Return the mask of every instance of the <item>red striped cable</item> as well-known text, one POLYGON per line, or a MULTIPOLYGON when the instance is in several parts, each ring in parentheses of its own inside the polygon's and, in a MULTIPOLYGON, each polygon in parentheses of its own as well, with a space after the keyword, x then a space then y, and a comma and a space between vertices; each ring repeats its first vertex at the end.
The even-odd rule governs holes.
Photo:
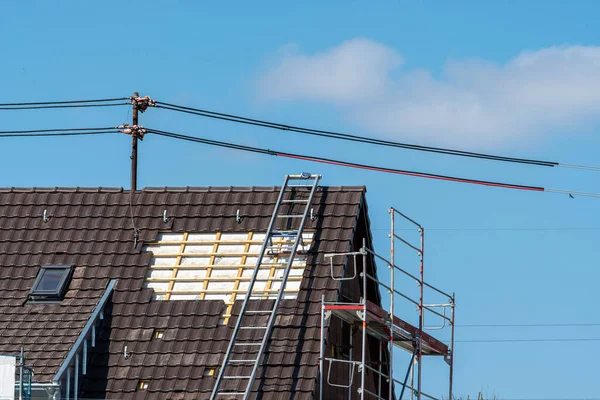
POLYGON ((600 193, 579 192, 559 189, 554 189, 535 186, 522 185, 472 179, 404 170, 347 162, 333 159, 289 153, 280 152, 273 150, 242 145, 190 136, 148 128, 147 132, 162 136, 227 148, 244 151, 308 161, 353 168, 417 177, 462 183, 473 184, 485 186, 527 191, 547 192, 567 194, 571 197, 580 196, 600 198, 600 193))
POLYGON ((489 186, 520 190, 544 192, 546 190, 542 187, 538 187, 522 185, 508 184, 497 182, 486 181, 455 177, 433 174, 414 172, 402 170, 371 166, 315 157, 302 156, 288 153, 274 153, 278 156, 309 161, 354 168, 382 172, 411 176, 432 179, 489 186))

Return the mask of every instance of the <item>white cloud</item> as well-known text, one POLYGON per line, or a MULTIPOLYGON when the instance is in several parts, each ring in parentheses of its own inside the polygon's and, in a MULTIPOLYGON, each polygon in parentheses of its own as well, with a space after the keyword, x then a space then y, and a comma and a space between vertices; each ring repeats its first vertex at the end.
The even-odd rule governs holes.
POLYGON ((388 75, 390 71, 399 66, 402 60, 396 52, 386 46, 364 39, 355 39, 342 43, 333 49, 311 56, 292 54, 284 55, 276 66, 266 73, 260 83, 262 94, 266 99, 279 100, 288 100, 303 99, 332 102, 338 104, 351 104, 384 95, 389 83, 388 75))
POLYGON ((417 139, 421 142, 456 145, 475 148, 506 146, 516 142, 523 143, 570 128, 579 128, 600 120, 600 47, 588 46, 562 46, 521 53, 504 64, 500 65, 479 60, 453 60, 446 63, 440 78, 434 78, 428 70, 401 70, 402 58, 393 48, 365 39, 353 39, 329 50, 312 55, 284 54, 259 80, 260 96, 268 100, 290 101, 307 100, 335 105, 350 119, 372 134, 382 134, 388 137, 417 139))

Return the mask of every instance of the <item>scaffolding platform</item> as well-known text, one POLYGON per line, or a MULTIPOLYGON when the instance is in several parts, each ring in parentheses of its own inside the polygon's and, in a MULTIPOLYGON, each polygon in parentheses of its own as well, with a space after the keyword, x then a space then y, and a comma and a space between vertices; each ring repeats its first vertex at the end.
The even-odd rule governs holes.
MULTIPOLYGON (((380 307, 368 300, 366 305, 367 313, 365 320, 367 333, 381 340, 387 341, 390 339, 389 318, 389 314, 380 307)), ((419 329, 394 315, 393 332, 393 344, 411 353, 415 350, 415 344, 419 339, 419 329)), ((363 312, 364 305, 360 304, 337 304, 325 304, 324 309, 332 312, 332 314, 350 324, 359 326, 363 321, 360 314, 363 312)), ((449 348, 446 344, 436 339, 425 332, 421 332, 422 349, 422 354, 429 356, 447 356, 449 348)))

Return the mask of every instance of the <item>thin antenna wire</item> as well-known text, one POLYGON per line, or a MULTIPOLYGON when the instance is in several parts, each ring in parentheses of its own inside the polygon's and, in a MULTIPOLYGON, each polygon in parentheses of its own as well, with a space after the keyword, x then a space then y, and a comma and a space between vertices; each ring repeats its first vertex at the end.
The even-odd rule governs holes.
POLYGON ((463 343, 516 343, 520 342, 529 343, 560 342, 591 342, 600 341, 600 338, 559 338, 549 339, 534 338, 530 339, 491 339, 457 340, 454 342, 463 343))
POLYGON ((596 193, 585 192, 567 191, 569 190, 556 189, 548 188, 544 191, 554 193, 567 194, 571 196, 571 197, 576 196, 595 197, 600 198, 600 194, 596 193))
POLYGON ((132 109, 133 108, 129 107, 127 109, 126 119, 125 117, 125 123, 129 123, 131 113, 132 109))
POLYGON ((594 166, 577 165, 571 164, 564 164, 560 163, 558 166, 560 167, 569 168, 579 169, 596 171, 600 171, 600 167, 594 166))
POLYGON ((593 327, 600 326, 600 323, 555 323, 537 324, 532 324, 459 324, 455 327, 466 328, 487 328, 491 327, 495 328, 500 327, 537 327, 593 327))

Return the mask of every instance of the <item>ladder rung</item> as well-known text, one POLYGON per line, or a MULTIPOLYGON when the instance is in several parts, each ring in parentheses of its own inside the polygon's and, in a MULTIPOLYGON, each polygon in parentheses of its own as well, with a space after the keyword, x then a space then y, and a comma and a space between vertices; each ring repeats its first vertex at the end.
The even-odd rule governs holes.
POLYGON ((259 346, 263 343, 261 342, 246 342, 242 343, 234 343, 235 346, 259 346))
POLYGON ((285 266, 289 263, 285 262, 282 262, 278 263, 261 263, 261 266, 285 266))
POLYGON ((246 360, 238 359, 240 360, 229 360, 230 363, 254 363, 258 360, 255 359, 252 359, 246 360))
POLYGON ((245 392, 220 392, 215 395, 219 396, 236 396, 245 395, 245 392))
POLYGON ((313 174, 312 174, 308 172, 303 172, 300 174, 293 174, 287 175, 288 180, 293 180, 306 181, 310 179, 314 181, 321 178, 321 175, 313 174))
MULTIPOLYGON (((266 253, 270 256, 274 256, 279 255, 287 256, 291 254, 291 252, 289 251, 282 251, 278 252, 270 252, 266 253)), ((297 250, 296 255, 301 255, 308 254, 308 251, 298 251, 297 250)))
POLYGON ((303 216, 304 215, 292 214, 286 214, 282 215, 278 215, 275 217, 280 218, 302 218, 303 216))
POLYGON ((267 327, 262 327, 258 326, 260 327, 240 327, 240 329, 248 330, 255 329, 267 329, 267 327))
POLYGON ((250 376, 224 376, 221 378, 226 379, 248 379, 252 377, 250 376))
MULTIPOLYGON (((266 252, 267 255, 276 254, 285 252, 290 253, 292 244, 288 245, 290 246, 271 246, 267 247, 266 252)), ((299 252, 302 249, 298 249, 299 252)))
POLYGON ((264 314, 271 313, 274 311, 272 310, 249 310, 244 312, 246 313, 244 314, 264 314))
MULTIPOLYGON (((283 280, 280 278, 256 278, 255 281, 258 282, 278 282, 283 280)), ((263 296, 264 296, 264 293, 260 295, 263 296)), ((259 289, 254 289, 257 290, 259 289)))
POLYGON ((294 203, 306 203, 310 200, 304 199, 306 200, 282 200, 282 203, 287 203, 285 204, 294 203))

